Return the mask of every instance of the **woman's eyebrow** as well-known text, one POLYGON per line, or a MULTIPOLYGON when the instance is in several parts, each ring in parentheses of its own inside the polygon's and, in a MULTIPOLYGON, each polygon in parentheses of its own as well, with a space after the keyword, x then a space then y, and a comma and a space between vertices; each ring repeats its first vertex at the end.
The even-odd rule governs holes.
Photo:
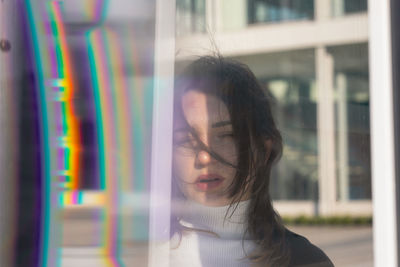
POLYGON ((220 121, 215 123, 214 123, 210 126, 213 128, 221 127, 227 125, 231 125, 231 122, 229 121, 220 121))

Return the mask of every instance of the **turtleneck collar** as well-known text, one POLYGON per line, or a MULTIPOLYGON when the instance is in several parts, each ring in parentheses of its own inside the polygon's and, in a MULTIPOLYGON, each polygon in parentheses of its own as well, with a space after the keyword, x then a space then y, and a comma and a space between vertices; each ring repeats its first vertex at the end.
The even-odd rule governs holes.
POLYGON ((247 225, 246 220, 247 214, 247 210, 250 200, 246 200, 234 204, 230 207, 229 205, 225 206, 215 207, 204 206, 192 201, 184 201, 179 207, 176 214, 178 215, 180 224, 186 227, 201 230, 209 231, 216 234, 223 239, 242 239, 247 225))

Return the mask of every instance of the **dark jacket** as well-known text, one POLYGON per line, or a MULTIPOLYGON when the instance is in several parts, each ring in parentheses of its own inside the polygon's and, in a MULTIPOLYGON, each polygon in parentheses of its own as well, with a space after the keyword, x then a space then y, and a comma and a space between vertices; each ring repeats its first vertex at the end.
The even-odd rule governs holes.
POLYGON ((322 250, 314 245, 308 240, 304 237, 288 230, 286 232, 286 238, 289 244, 290 252, 291 257, 289 266, 304 267, 330 267, 334 266, 332 262, 322 250))

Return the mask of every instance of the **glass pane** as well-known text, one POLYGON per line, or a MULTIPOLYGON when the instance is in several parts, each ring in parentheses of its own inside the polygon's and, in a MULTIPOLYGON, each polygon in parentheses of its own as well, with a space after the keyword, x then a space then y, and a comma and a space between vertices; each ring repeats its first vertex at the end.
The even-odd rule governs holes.
MULTIPOLYGON (((271 249, 285 260, 300 261, 304 259, 304 245, 325 260, 324 254, 290 230, 304 236, 326 253, 336 266, 372 266, 372 226, 370 124, 367 12, 341 20, 330 17, 367 11, 367 1, 285 0, 176 0, 176 17, 164 12, 171 21, 176 20, 176 77, 172 76, 173 66, 165 61, 167 51, 157 50, 160 65, 156 63, 156 28, 161 24, 156 19, 157 5, 166 1, 144 0, 71 0, 65 1, 28 0, 24 1, 0 1, 0 17, 9 22, 0 34, 1 133, 0 192, 0 266, 88 266, 161 266, 150 263, 156 257, 172 266, 236 266, 251 266, 252 259, 247 252, 260 251, 269 258, 271 249), (154 195, 153 144, 168 147, 173 142, 172 161, 161 159, 171 170, 156 177, 172 187, 172 198, 159 199, 154 195), (166 112, 164 120, 179 133, 169 142, 154 144, 153 115, 169 98, 175 98, 174 115, 166 112), (203 53, 214 55, 209 65, 196 65, 203 74, 215 73, 191 84, 193 76, 178 76, 195 59, 206 60, 203 53), (295 247, 292 259, 275 245, 287 237, 295 247), (177 78, 176 92, 162 90, 165 82, 177 78), (189 82, 187 94, 180 91, 179 82, 189 82), (232 180, 243 195, 235 194, 231 199, 232 180), (280 134, 284 140, 282 158, 274 165, 280 153, 280 134), (179 182, 178 172, 196 180, 179 182), (363 30, 354 38, 350 23, 363 30), (166 238, 161 241, 151 235, 156 231, 166 238), (158 70, 161 65, 172 71, 168 75, 158 70), (240 65, 218 65, 232 59, 240 65), (154 214, 163 214, 165 220, 152 220, 154 214), (258 248, 260 235, 267 245, 258 248), (8 255, 8 265, 2 263, 4 253, 8 255), (317 33, 332 32, 328 39, 317 33), (180 51, 181 40, 189 51, 180 51), (221 95, 212 95, 213 89, 222 91, 221 95), (228 94, 233 86, 239 94, 228 94), (196 109, 200 98, 203 110, 196 109), (176 164, 179 156, 186 164, 176 164), (197 49, 202 53, 186 56, 197 49), (225 83, 217 83, 221 77, 226 78, 225 83), (274 210, 284 219, 282 224, 274 210)), ((175 44, 172 36, 168 36, 169 45, 175 44)), ((157 134, 167 136, 165 128, 157 134)))
POLYGON ((342 201, 360 199, 371 199, 371 164, 370 149, 369 100, 368 44, 356 44, 352 45, 331 47, 329 50, 333 56, 335 68, 336 118, 336 146, 338 189, 337 193, 338 199, 342 201))

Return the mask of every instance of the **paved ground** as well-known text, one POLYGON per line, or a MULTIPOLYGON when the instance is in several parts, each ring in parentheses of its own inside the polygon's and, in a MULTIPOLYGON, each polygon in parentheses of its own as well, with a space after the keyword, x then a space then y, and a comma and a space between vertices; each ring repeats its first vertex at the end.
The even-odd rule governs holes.
MULTIPOLYGON (((306 237, 313 243, 322 249, 330 258, 336 266, 343 267, 373 267, 372 227, 297 227, 288 227, 293 231, 306 237)), ((95 267, 110 266, 104 259, 102 251, 95 247, 100 244, 103 233, 101 231, 102 225, 96 212, 82 210, 78 212, 74 212, 66 217, 64 225, 62 260, 61 267, 95 267)), ((147 250, 148 244, 144 242, 137 242, 135 243, 126 243, 122 244, 125 266, 147 266, 147 250)))

